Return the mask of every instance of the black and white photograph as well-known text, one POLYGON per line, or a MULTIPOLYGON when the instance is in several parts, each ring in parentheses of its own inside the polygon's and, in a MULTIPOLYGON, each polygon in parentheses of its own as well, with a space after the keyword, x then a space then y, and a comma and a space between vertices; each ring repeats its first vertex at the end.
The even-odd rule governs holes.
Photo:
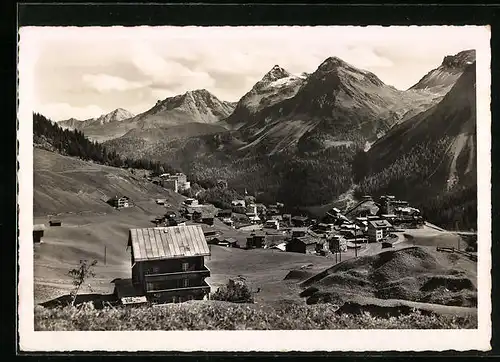
POLYGON ((29 350, 240 350, 305 350, 488 349, 491 334, 490 267, 490 34, 488 26, 263 26, 215 27, 188 26, 90 27, 24 27, 19 30, 19 205, 20 209, 19 304, 21 343, 29 350), (141 336, 138 330, 158 333, 141 336))

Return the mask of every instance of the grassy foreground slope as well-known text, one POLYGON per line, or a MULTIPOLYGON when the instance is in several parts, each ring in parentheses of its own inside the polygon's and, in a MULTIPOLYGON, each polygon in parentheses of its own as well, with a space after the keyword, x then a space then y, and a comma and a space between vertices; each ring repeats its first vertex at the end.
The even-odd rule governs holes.
POLYGON ((349 314, 337 313, 337 308, 329 304, 312 306, 295 304, 282 304, 271 307, 265 305, 245 304, 237 304, 209 301, 193 301, 177 304, 170 304, 159 307, 126 309, 125 308, 96 310, 91 308, 67 308, 48 309, 41 307, 35 307, 35 330, 199 330, 295 330, 328 329, 466 329, 477 328, 477 322, 474 316, 463 316, 426 314, 416 311, 396 317, 387 318, 374 316, 367 313, 357 314, 349 314))

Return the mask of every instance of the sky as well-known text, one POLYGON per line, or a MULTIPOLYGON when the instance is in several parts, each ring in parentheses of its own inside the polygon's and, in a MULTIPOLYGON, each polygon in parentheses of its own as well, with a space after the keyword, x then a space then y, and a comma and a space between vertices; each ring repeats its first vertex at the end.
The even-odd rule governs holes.
POLYGON ((336 56, 356 67, 373 72, 385 83, 403 90, 410 87, 429 71, 439 66, 446 55, 452 55, 466 49, 477 49, 478 40, 486 32, 484 27, 435 26, 385 27, 351 27, 345 26, 325 27, 143 27, 67 27, 63 28, 39 27, 22 28, 20 32, 20 57, 28 53, 32 69, 34 106, 35 110, 56 121, 70 118, 85 119, 96 117, 121 107, 135 114, 143 112, 154 106, 157 101, 195 89, 206 89, 222 100, 237 101, 276 64, 294 74, 313 72, 327 57, 336 56), (22 48, 30 50, 23 53, 22 48))

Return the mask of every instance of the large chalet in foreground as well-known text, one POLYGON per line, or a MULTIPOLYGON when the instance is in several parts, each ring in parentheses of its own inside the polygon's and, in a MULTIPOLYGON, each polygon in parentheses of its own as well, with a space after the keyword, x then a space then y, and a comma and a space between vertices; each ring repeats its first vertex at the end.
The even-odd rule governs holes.
MULTIPOLYGON (((202 299, 210 294, 210 286, 205 282, 205 278, 210 276, 210 271, 204 264, 204 257, 211 254, 201 226, 197 225, 184 226, 161 227, 138 229, 130 229, 129 234, 128 247, 131 247, 132 279, 128 284, 132 284, 137 294, 142 294, 149 302, 158 303, 180 302, 193 299, 202 299)), ((120 288, 117 283, 117 293, 120 298, 120 288)))

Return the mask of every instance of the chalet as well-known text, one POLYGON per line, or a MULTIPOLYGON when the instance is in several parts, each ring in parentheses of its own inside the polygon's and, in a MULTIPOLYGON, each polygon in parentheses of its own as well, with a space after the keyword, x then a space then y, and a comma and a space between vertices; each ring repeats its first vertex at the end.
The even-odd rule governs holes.
POLYGON ((191 198, 187 198, 184 202, 185 205, 192 206, 198 206, 199 204, 198 200, 191 198))
POLYGON ((364 237, 364 233, 360 230, 341 230, 340 232, 343 237, 347 239, 363 238, 364 237))
POLYGON ((45 225, 41 224, 35 224, 33 228, 33 239, 34 243, 40 243, 42 242, 43 234, 44 236, 45 225))
POLYGON ((247 238, 246 245, 247 249, 260 248, 264 247, 266 235, 262 233, 256 232, 257 233, 253 233, 248 237, 247 238))
POLYGON ((316 228, 318 232, 322 233, 326 233, 333 232, 334 230, 334 224, 332 223, 319 223, 316 228))
POLYGON ((307 235, 305 236, 297 237, 293 237, 286 245, 286 252, 307 253, 316 253, 318 248, 323 246, 319 239, 307 235))
POLYGON ((170 227, 139 229, 130 229, 129 234, 128 247, 131 247, 132 283, 135 287, 139 291, 152 303, 159 303, 180 302, 193 299, 202 299, 209 295, 210 287, 204 279, 210 276, 210 271, 205 265, 203 258, 210 255, 210 250, 201 227, 197 225, 170 227))
POLYGON ((308 219, 307 217, 303 216, 294 216, 291 218, 291 222, 293 226, 298 227, 302 227, 307 225, 308 219))
POLYGON ((61 220, 50 220, 49 223, 50 226, 61 226, 62 224, 61 220))
POLYGON ((386 220, 369 220, 368 223, 368 228, 367 232, 368 240, 371 242, 378 242, 383 239, 388 230, 392 228, 392 225, 386 220))
POLYGON ((220 210, 217 215, 220 218, 231 218, 232 216, 232 210, 230 209, 226 209, 224 210, 220 210))
POLYGON ((271 220, 267 220, 264 225, 265 228, 269 228, 277 230, 279 230, 279 221, 274 219, 269 219, 271 220))
POLYGON ((161 179, 160 184, 165 188, 170 189, 176 192, 182 191, 190 189, 190 182, 188 182, 185 174, 181 173, 171 174, 166 173, 159 176, 161 179))
POLYGON ((175 192, 178 192, 179 190, 179 184, 177 179, 165 179, 160 181, 160 185, 165 188, 171 190, 175 192))
POLYGON ((201 221, 202 223, 207 225, 212 226, 214 225, 214 219, 213 215, 207 214, 202 214, 201 221))
POLYGON ((291 233, 291 237, 293 238, 298 237, 302 237, 307 235, 307 228, 292 228, 291 233))
POLYGON ((116 196, 111 199, 107 202, 117 209, 126 208, 130 206, 130 199, 126 196, 124 196, 120 197, 116 196))

